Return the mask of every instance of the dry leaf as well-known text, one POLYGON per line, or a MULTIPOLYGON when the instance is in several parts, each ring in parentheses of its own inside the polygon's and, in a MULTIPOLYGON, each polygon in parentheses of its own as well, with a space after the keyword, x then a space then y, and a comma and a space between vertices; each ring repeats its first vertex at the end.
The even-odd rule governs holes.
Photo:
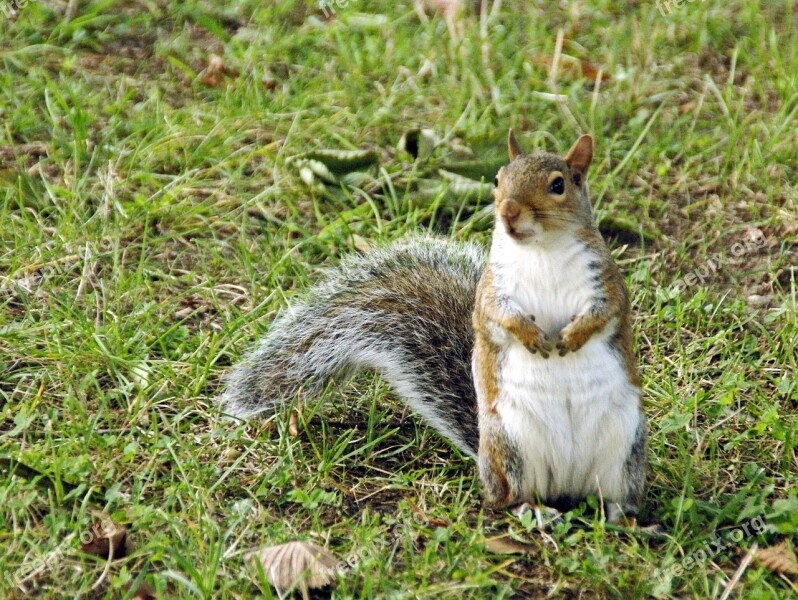
POLYGON ((267 579, 279 592, 297 588, 305 594, 309 588, 323 587, 335 582, 341 561, 325 549, 321 547, 310 543, 294 541, 279 545, 267 547, 250 554, 247 558, 256 558, 263 567, 267 579))
MULTIPOLYGON (((600 76, 600 81, 607 81, 612 78, 609 73, 587 61, 563 54, 561 54, 558 64, 558 72, 562 75, 574 78, 583 78, 593 82, 600 76)), ((553 57, 549 55, 541 55, 533 57, 532 62, 537 65, 544 67, 550 71, 552 67, 553 57)))
POLYGON ((126 548, 125 544, 127 532, 127 527, 116 523, 110 516, 104 515, 94 523, 88 531, 81 534, 81 552, 108 559, 110 553, 111 559, 118 559, 126 556, 126 548))
POLYGON ((208 87, 220 87, 223 83, 223 76, 228 75, 233 77, 238 76, 238 72, 234 69, 227 67, 221 57, 215 54, 210 54, 208 64, 204 71, 202 80, 208 87))
POLYGON ((696 103, 693 101, 689 101, 679 105, 678 109, 680 114, 684 114, 692 112, 696 108, 696 103))
POLYGON ((292 410, 290 414, 288 432, 291 437, 298 437, 299 433, 298 426, 298 414, 297 410, 292 410))
POLYGON ((798 575, 798 560, 793 550, 788 547, 786 539, 775 546, 758 549, 755 554, 756 560, 765 568, 774 573, 784 575, 798 575))
POLYGON ((656 537, 663 537, 667 535, 667 530, 662 524, 654 523, 646 526, 642 526, 638 525, 636 529, 638 532, 656 537))
POLYGON ((487 539, 485 543, 485 549, 492 553, 499 554, 529 554, 533 551, 534 546, 522 543, 512 539, 506 535, 487 539))
POLYGON ((368 252, 371 248, 371 245, 368 240, 357 234, 353 234, 352 239, 354 248, 359 252, 364 253, 368 252))
POLYGON ((608 81, 612 77, 602 69, 587 61, 583 60, 578 60, 577 62, 581 70, 582 77, 591 81, 596 81, 598 78, 601 82, 608 81))
POLYGON ((398 146, 399 150, 406 152, 411 155, 414 159, 418 158, 423 159, 429 158, 432 154, 437 146, 442 143, 442 139, 433 129, 410 129, 404 133, 400 139, 398 146))
POLYGON ((209 61, 203 76, 203 82, 210 87, 220 87, 224 70, 224 64, 222 58, 215 54, 211 54, 209 61))

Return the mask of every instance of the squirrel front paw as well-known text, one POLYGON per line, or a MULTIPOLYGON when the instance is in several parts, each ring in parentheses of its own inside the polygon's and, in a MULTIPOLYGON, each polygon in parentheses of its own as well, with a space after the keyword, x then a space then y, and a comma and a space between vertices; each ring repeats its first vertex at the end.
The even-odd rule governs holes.
POLYGON ((552 341, 547 334, 536 325, 533 324, 525 334, 521 342, 526 347, 529 352, 534 353, 539 352, 543 358, 549 358, 553 345, 552 341))
POLYGON ((560 356, 564 356, 569 352, 577 352, 590 338, 590 332, 586 331, 585 328, 580 326, 580 321, 575 315, 569 324, 560 331, 556 344, 556 348, 560 356))

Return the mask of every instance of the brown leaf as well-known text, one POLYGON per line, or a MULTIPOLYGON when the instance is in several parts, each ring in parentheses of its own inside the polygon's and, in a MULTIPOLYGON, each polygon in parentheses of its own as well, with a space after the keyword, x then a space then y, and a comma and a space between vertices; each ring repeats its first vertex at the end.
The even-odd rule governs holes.
POLYGON ((233 77, 238 76, 238 71, 226 66, 222 58, 215 54, 210 54, 208 64, 204 71, 202 79, 205 84, 210 87, 221 87, 223 84, 223 76, 227 75, 233 77))
MULTIPOLYGON (((562 54, 559 59, 558 66, 558 71, 560 75, 572 78, 583 78, 594 82, 600 74, 600 81, 604 82, 611 79, 610 74, 588 61, 562 54)), ((549 55, 539 54, 532 58, 532 62, 537 65, 545 68, 550 71, 553 63, 553 57, 549 55)))
POLYGON ((774 573, 784 575, 798 575, 798 560, 793 550, 788 545, 786 539, 774 546, 758 549, 755 554, 756 560, 765 568, 774 573))
POLYGON ((689 101, 679 105, 678 109, 680 114, 685 114, 693 111, 697 104, 693 101, 689 101))
POLYGON ((297 410, 292 410, 290 414, 288 432, 291 437, 299 437, 298 422, 298 414, 297 410))
POLYGON ((425 512, 410 498, 404 498, 414 511, 420 520, 428 525, 438 527, 447 527, 451 524, 448 521, 431 517, 425 512))
POLYGON ((494 538, 487 539, 485 543, 485 549, 492 553, 499 554, 529 554, 533 551, 534 546, 522 543, 515 540, 506 535, 502 535, 494 538))
POLYGON ((252 553, 247 557, 257 559, 262 566, 267 580, 279 591, 284 591, 297 587, 305 592, 309 588, 323 587, 335 582, 341 561, 325 549, 314 544, 303 542, 295 541, 279 545, 267 547, 252 553))
POLYGON ((104 515, 93 523, 91 528, 80 535, 81 544, 80 551, 85 553, 103 558, 119 559, 126 555, 126 542, 127 527, 116 523, 109 515, 104 515))
POLYGON ((582 77, 594 82, 598 77, 601 82, 608 81, 612 77, 601 68, 594 65, 594 64, 584 60, 579 60, 578 63, 581 69, 581 73, 582 77))
POLYGON ((371 248, 371 245, 368 240, 357 234, 353 234, 352 239, 354 248, 359 252, 364 253, 368 252, 371 248))
POLYGON ((667 535, 667 529, 661 524, 657 523, 653 523, 645 526, 639 525, 636 528, 638 532, 656 537, 663 537, 667 535))
POLYGON ((203 81, 208 87, 220 87, 222 83, 222 77, 224 73, 224 64, 222 58, 215 54, 211 54, 208 64, 204 72, 203 81))

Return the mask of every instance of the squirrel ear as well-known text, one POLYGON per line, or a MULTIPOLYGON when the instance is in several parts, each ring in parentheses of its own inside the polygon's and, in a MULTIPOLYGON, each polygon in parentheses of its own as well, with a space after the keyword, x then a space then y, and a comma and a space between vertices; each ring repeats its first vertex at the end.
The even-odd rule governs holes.
POLYGON ((571 170, 574 176, 575 183, 579 186, 583 182, 593 156, 593 141, 591 135, 582 135, 571 148, 565 157, 565 161, 571 170))
POLYGON ((508 137, 508 150, 510 161, 514 160, 523 153, 523 152, 515 136, 512 128, 510 127, 508 137))

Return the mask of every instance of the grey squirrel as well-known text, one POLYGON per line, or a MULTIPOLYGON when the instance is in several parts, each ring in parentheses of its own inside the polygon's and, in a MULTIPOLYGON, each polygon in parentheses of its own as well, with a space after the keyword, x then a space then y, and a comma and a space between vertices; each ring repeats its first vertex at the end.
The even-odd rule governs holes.
POLYGON ((418 235, 344 260, 338 269, 283 312, 257 347, 226 375, 226 388, 219 399, 222 411, 234 417, 248 418, 293 400, 301 389, 304 396, 320 393, 331 380, 342 380, 363 369, 377 370, 409 407, 467 455, 476 459, 487 505, 499 508, 515 504, 573 502, 593 493, 603 499, 609 520, 635 516, 644 488, 646 429, 632 344, 629 303, 624 282, 594 222, 585 180, 593 152, 592 139, 583 135, 564 158, 549 153, 523 154, 511 130, 508 145, 511 162, 497 174, 495 198, 496 223, 489 257, 478 245, 418 235))

